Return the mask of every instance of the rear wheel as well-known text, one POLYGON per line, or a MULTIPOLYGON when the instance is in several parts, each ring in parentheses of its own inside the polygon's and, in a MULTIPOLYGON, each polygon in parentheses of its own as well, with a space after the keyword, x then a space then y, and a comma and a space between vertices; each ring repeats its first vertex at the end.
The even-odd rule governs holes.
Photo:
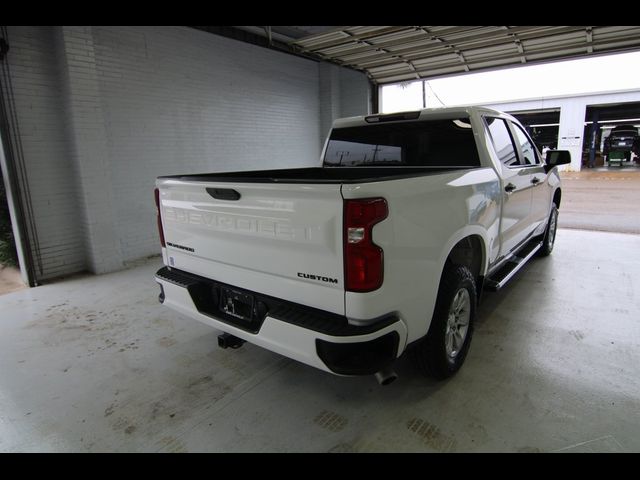
POLYGON ((448 378, 458 371, 463 364, 469 348, 473 331, 477 297, 475 281, 473 276, 468 268, 464 266, 447 265, 443 274, 431 324, 427 335, 411 350, 410 355, 413 361, 422 372, 438 379, 448 378))
POLYGON ((554 246, 557 229, 558 213, 558 209, 555 203, 553 203, 546 230, 544 235, 543 242, 542 246, 539 251, 539 256, 548 256, 552 251, 554 246))

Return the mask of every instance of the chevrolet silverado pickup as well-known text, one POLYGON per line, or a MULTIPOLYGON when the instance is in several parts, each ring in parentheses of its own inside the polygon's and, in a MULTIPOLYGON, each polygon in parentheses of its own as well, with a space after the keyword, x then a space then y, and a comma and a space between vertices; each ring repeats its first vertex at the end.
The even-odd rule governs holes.
POLYGON ((550 150, 543 159, 525 129, 513 116, 485 108, 468 106, 336 119, 325 143, 320 167, 164 176, 156 180, 157 219, 164 265, 154 276, 161 289, 159 299, 167 307, 219 330, 218 345, 236 348, 248 342, 337 375, 375 375, 382 385, 394 380, 393 362, 406 351, 420 370, 440 380, 451 376, 463 365, 472 337, 476 307, 482 290, 499 290, 531 257, 552 253, 561 198, 561 185, 557 165, 570 163, 569 151, 550 150))

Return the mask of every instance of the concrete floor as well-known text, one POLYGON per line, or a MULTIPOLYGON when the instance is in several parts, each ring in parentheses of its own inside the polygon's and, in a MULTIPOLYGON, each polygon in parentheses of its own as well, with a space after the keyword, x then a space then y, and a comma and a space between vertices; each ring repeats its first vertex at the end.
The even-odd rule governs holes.
POLYGON ((240 350, 219 350, 215 331, 159 305, 153 274, 161 263, 156 258, 129 270, 101 276, 80 276, 56 283, 0 296, 0 451, 5 452, 181 452, 353 452, 453 452, 640 451, 640 236, 559 229, 555 251, 549 258, 533 260, 503 291, 487 295, 479 313, 477 328, 465 367, 450 381, 437 382, 421 377, 404 357, 397 363, 398 381, 381 388, 372 377, 347 378, 332 376, 246 343, 240 350))
POLYGON ((559 227, 640 234, 640 167, 633 165, 626 165, 622 167, 604 167, 593 169, 584 169, 579 172, 567 172, 561 174, 563 191, 559 221, 559 227))

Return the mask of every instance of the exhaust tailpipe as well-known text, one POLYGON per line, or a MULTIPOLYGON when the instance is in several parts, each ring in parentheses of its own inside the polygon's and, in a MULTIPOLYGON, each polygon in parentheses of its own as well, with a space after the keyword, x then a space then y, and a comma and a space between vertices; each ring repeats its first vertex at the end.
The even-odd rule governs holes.
POLYGON ((391 368, 387 368, 375 373, 375 377, 379 384, 384 386, 390 384, 398 378, 397 374, 391 368))
POLYGON ((224 349, 229 348, 236 349, 241 347, 245 342, 245 340, 239 338, 234 336, 227 333, 223 333, 218 336, 218 346, 224 349))

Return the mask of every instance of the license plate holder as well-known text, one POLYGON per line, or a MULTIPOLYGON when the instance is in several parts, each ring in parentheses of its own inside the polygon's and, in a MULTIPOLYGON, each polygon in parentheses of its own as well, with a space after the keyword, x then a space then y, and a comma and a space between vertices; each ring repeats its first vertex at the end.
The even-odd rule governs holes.
POLYGON ((253 320, 254 304, 254 296, 236 290, 225 288, 221 289, 220 303, 219 308, 226 314, 244 321, 250 322, 253 320))

